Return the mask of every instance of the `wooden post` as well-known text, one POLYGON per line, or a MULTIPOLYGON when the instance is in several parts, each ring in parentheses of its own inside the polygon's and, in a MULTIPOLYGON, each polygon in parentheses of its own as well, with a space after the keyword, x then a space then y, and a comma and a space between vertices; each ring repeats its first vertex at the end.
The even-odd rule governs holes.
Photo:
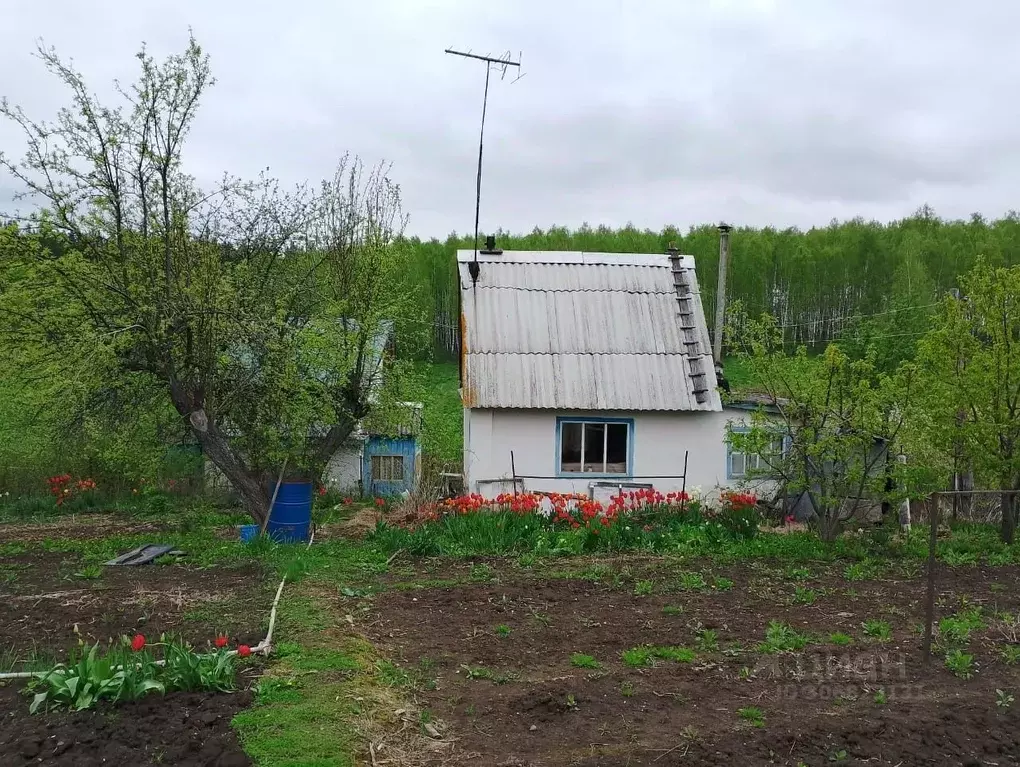
POLYGON ((928 563, 927 591, 925 609, 924 645, 924 663, 930 664, 933 627, 934 619, 935 587, 936 579, 935 574, 936 564, 937 533, 939 513, 938 492, 932 495, 934 502, 930 509, 930 533, 928 563))

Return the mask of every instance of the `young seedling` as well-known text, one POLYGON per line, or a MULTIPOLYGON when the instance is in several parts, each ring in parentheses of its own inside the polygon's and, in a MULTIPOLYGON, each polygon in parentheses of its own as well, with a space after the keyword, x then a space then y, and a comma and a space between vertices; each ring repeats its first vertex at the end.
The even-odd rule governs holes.
POLYGON ((948 670, 956 676, 963 679, 970 679, 973 675, 973 655, 964 653, 959 649, 951 649, 945 656, 945 665, 948 670))
POLYGON ((759 651, 771 654, 799 650, 808 644, 808 637, 797 632, 790 626, 779 621, 771 620, 767 628, 765 641, 759 645, 759 651))
POLYGON ((733 580, 723 577, 714 577, 712 584, 713 589, 721 591, 727 591, 733 588, 734 584, 733 580))
POLYGON ((794 602, 808 605, 813 604, 816 600, 818 595, 816 591, 812 589, 799 586, 795 586, 794 602))
POLYGON ((678 577, 678 586, 681 590, 690 591, 698 591, 707 589, 708 585, 702 574, 698 572, 681 572, 678 577))
POLYGON ((763 713, 761 709, 757 707, 745 707, 738 710, 738 714, 741 719, 748 722, 755 727, 764 727, 765 722, 763 713))
POLYGON ((718 634, 716 630, 710 629, 702 629, 697 635, 695 642, 701 652, 714 652, 718 650, 718 634))
POLYGON ((1009 709, 1015 700, 1014 695, 1001 689, 996 689, 996 697, 997 695, 996 705, 1001 709, 1005 710, 1009 709))
POLYGON ((875 694, 873 700, 878 705, 885 705, 888 699, 887 694, 884 688, 880 688, 875 694))
POLYGON ((475 666, 473 667, 462 663, 461 668, 468 679, 474 680, 487 679, 492 679, 493 675, 492 671, 482 666, 475 666))
POLYGON ((785 576, 794 580, 806 580, 812 575, 809 569, 802 567, 792 567, 787 569, 785 576))
POLYGON ((627 681, 623 681, 620 686, 620 692, 622 696, 627 697, 633 697, 635 693, 635 689, 633 683, 627 681))
POLYGON ((489 581, 494 579, 493 569, 488 565, 484 563, 477 563, 472 566, 470 572, 470 578, 472 581, 481 582, 489 581))
POLYGON ((679 615, 683 613, 683 608, 677 605, 667 604, 662 609, 662 614, 672 616, 679 615))
POLYGON ((969 641, 973 631, 981 630, 984 626, 980 608, 970 608, 953 615, 947 616, 941 619, 938 624, 938 639, 940 646, 947 648, 961 647, 966 645, 969 641))
POLYGON ((852 637, 846 633, 840 632, 835 632, 829 635, 829 643, 840 646, 846 646, 852 643, 852 637))
POLYGON ((880 642, 888 642, 891 638, 891 628, 887 622, 874 619, 869 619, 862 624, 863 633, 870 638, 880 642))
POLYGON ((577 710, 578 706, 576 698, 574 694, 570 693, 571 694, 567 694, 565 701, 566 707, 571 710, 577 710))
POLYGON ((522 569, 531 569, 537 561, 537 556, 533 553, 527 553, 519 556, 517 560, 517 566, 522 569))
POLYGON ((571 665, 578 668, 595 669, 601 668, 601 663, 592 656, 590 655, 576 653, 571 656, 571 665))
POLYGON ((850 564, 844 569, 844 576, 847 581, 862 581, 874 577, 875 573, 875 568, 873 564, 867 561, 850 564))
POLYGON ((1000 656, 1007 665, 1015 665, 1020 664, 1020 645, 1014 645, 1010 644, 1003 647, 1000 651, 1000 656))
POLYGON ((636 583, 634 589, 634 596, 643 596, 652 595, 654 588, 654 583, 650 580, 641 580, 636 583))
POLYGON ((497 636, 501 638, 505 638, 509 637, 511 633, 511 629, 508 625, 500 624, 495 627, 495 632, 497 636))

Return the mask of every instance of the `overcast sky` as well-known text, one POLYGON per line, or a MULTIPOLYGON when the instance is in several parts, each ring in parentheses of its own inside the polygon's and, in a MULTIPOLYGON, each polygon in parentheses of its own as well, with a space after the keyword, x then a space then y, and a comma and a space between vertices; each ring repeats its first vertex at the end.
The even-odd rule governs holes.
MULTIPOLYGON (((1020 64, 1020 4, 1014 0, 591 0, 341 0, 237 1, 3 0, 0 91, 34 117, 49 118, 67 96, 32 53, 39 37, 73 60, 99 94, 110 93, 114 77, 129 82, 136 73, 135 54, 143 40, 157 57, 184 49, 189 26, 211 57, 217 84, 207 95, 185 154, 189 171, 208 182, 227 172, 251 177, 264 167, 288 182, 326 177, 343 151, 359 154, 368 163, 386 159, 402 187, 412 234, 438 236, 471 230, 484 65, 443 54, 448 45, 481 53, 523 52, 523 80, 494 81, 489 92, 481 230, 608 224, 658 228, 727 220, 740 224, 808 227, 858 215, 885 221, 905 216, 927 201, 942 216, 962 217, 976 211, 992 218, 1020 206, 1020 101, 1015 97, 1020 64)), ((10 125, 0 124, 0 149, 20 154, 20 138, 10 125)), ((14 181, 0 175, 0 207, 9 199, 14 181)))

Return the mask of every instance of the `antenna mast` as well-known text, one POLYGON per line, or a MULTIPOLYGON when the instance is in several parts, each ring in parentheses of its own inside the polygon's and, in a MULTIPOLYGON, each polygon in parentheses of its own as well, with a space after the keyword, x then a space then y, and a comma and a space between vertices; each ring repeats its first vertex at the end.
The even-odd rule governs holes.
MULTIPOLYGON (((469 266, 469 270, 473 283, 477 280, 479 269, 477 257, 478 253, 478 242, 483 149, 485 121, 490 75, 494 67, 499 70, 501 80, 505 77, 509 67, 520 68, 520 53, 516 61, 512 60, 509 50, 503 57, 493 57, 447 48, 445 53, 485 62, 486 69, 479 142, 478 162, 476 182, 476 198, 474 232, 474 252, 473 259, 469 266)), ((519 80, 523 75, 519 74, 513 82, 519 80)))

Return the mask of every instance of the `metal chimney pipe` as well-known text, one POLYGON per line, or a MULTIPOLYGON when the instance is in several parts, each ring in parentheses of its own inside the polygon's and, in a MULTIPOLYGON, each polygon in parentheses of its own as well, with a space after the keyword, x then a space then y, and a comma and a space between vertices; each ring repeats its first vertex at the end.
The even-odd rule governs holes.
POLYGON ((722 349, 723 331, 725 319, 726 299, 726 281, 729 256, 729 234, 732 227, 725 223, 720 223, 718 227, 719 235, 719 260, 717 286, 716 309, 713 342, 713 358, 718 367, 722 365, 722 349))

